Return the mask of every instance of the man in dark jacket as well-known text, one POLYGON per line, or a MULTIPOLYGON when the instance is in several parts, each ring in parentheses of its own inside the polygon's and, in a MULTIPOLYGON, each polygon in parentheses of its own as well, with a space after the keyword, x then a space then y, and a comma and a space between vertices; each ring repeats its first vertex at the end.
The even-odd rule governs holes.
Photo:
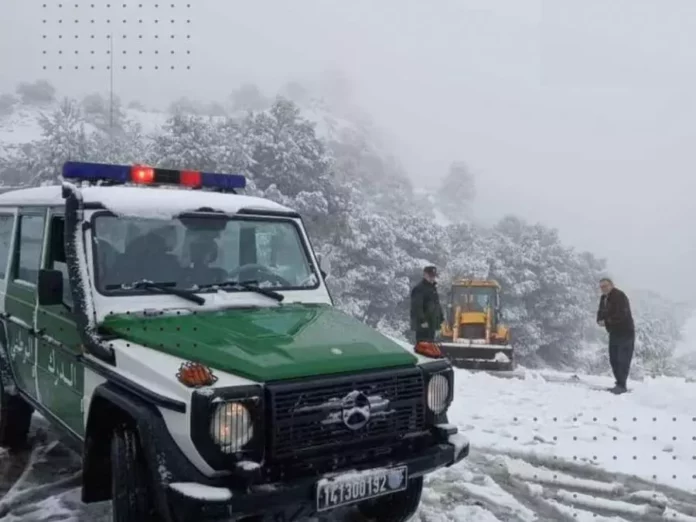
POLYGON ((634 350, 635 336, 635 329, 629 301, 625 293, 615 287, 612 281, 604 277, 600 282, 600 289, 602 293, 597 314, 597 322, 599 326, 605 327, 609 334, 609 354, 610 362, 615 379, 615 387, 609 390, 616 394, 627 392, 626 386, 634 350))
POLYGON ((440 327, 444 319, 443 311, 441 307, 436 283, 437 273, 436 267, 429 266, 424 269, 423 278, 411 291, 411 311, 410 315, 411 323, 411 328, 415 333, 415 338, 416 342, 425 341, 433 341, 435 337, 435 333, 440 327))

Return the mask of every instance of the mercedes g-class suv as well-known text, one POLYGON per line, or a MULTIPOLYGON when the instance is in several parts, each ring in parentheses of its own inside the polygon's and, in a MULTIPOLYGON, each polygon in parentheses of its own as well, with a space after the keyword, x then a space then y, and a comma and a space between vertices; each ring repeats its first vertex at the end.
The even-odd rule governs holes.
POLYGON ((453 371, 446 361, 423 358, 333 307, 323 271, 298 214, 272 201, 238 194, 245 186, 244 176, 74 162, 63 165, 63 185, 18 190, 0 194, 0 445, 11 448, 25 445, 34 410, 50 421, 83 456, 82 498, 86 503, 112 500, 114 522, 293 519, 354 504, 350 511, 366 520, 401 522, 411 517, 419 503, 425 474, 460 461, 468 454, 468 442, 445 418, 453 395, 453 371))

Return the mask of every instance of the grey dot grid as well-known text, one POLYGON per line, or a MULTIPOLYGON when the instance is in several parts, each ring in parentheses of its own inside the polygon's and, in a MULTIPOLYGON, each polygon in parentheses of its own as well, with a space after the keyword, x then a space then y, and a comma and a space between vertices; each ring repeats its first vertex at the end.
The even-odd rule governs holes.
MULTIPOLYGON (((539 416, 511 417, 510 426, 518 425, 524 429, 547 427, 551 432, 556 422, 562 430, 580 421, 583 427, 621 428, 621 432, 611 429, 594 436, 591 431, 582 436, 571 433, 543 437, 532 433, 526 436, 510 436, 517 443, 525 445, 531 437, 538 442, 552 445, 565 443, 565 448, 583 442, 582 455, 548 455, 536 461, 532 458, 528 463, 535 467, 525 476, 520 476, 521 480, 539 489, 537 495, 555 500, 568 509, 565 513, 575 519, 617 517, 628 520, 691 520, 696 513, 696 416, 690 415, 637 416, 631 415, 590 415, 579 413, 575 415, 571 412, 563 416, 539 416), (644 471, 643 477, 632 477, 632 472, 610 472, 608 462, 622 463, 629 463, 626 469, 639 465, 644 471), (589 486, 572 485, 571 480, 587 480, 612 487, 612 493, 601 493, 589 486), (647 518, 637 517, 624 510, 640 507, 647 510, 644 514, 647 518), (669 479, 679 482, 677 488, 687 493, 684 497, 663 482, 669 479), (616 501, 615 513, 611 507, 603 508, 595 501, 616 501), (588 443, 597 445, 597 454, 592 455, 593 449, 588 449, 588 443), (652 451, 646 451, 645 442, 652 443, 652 451), (620 455, 613 454, 616 448, 620 448, 620 455)), ((504 478, 509 473, 505 464, 496 464, 504 478)), ((523 450, 519 455, 512 454, 512 458, 525 459, 523 450)))
POLYGON ((191 70, 189 49, 181 50, 172 47, 191 40, 191 18, 188 11, 192 4, 165 2, 152 4, 115 2, 111 3, 66 3, 43 3, 42 7, 50 11, 44 13, 42 20, 44 31, 42 38, 45 44, 42 54, 44 61, 43 70, 53 69, 62 70, 110 70, 113 57, 114 70, 191 70), (153 17, 129 16, 118 10, 153 8, 161 9, 162 15, 153 17), (142 65, 143 58, 149 60, 150 65, 142 65), (78 15, 67 11, 80 9, 78 15), (163 63, 166 56, 171 63, 163 63), (127 44, 129 49, 119 49, 127 44), (114 56, 110 57, 112 44, 114 56), (181 31, 181 25, 185 25, 185 31, 181 31), (153 34, 153 29, 157 30, 158 34, 153 34), (154 43, 157 48, 149 48, 154 43), (111 34, 104 34, 106 29, 111 34), (137 44, 140 48, 132 49, 137 44), (109 41, 113 36, 114 42, 109 41))
MULTIPOLYGON (((592 417, 591 422, 598 424, 609 422, 628 426, 639 421, 648 420, 661 432, 661 436, 644 434, 639 437, 625 433, 623 437, 611 435, 601 437, 593 436, 591 441, 600 444, 610 442, 633 442, 637 443, 647 441, 669 444, 677 442, 687 442, 691 447, 691 455, 685 458, 695 463, 693 470, 688 476, 669 475, 673 479, 696 480, 696 416, 685 416, 677 417, 672 415, 663 417, 652 417, 644 419, 633 416, 618 417, 612 416, 603 418, 599 417, 592 417), (693 426, 693 434, 677 436, 669 434, 670 423, 687 422, 693 426), (626 441, 627 436, 630 440, 626 441)), ((675 455, 657 455, 643 454, 620 457, 616 455, 610 456, 614 462, 621 459, 636 461, 676 461, 680 458, 675 455)), ((555 423, 562 421, 557 417, 547 418, 535 417, 524 419, 513 417, 511 423, 519 423, 523 420, 541 424, 555 423)), ((577 442, 582 439, 576 435, 564 437, 552 436, 549 440, 554 442, 569 441, 577 442)), ((549 458, 556 461, 564 459, 555 455, 549 458)), ((590 460, 594 462, 600 460, 595 454, 590 460)), ((576 461, 584 459, 573 455, 572 460, 576 461)), ((578 422, 580 417, 572 417, 572 422, 578 422)), ((517 436, 511 437, 516 442, 521 439, 517 436)), ((652 479, 659 479, 658 475, 652 475, 652 479)), ((583 421, 587 424, 589 420, 585 417, 583 421)), ((672 452, 666 449, 662 452, 672 452)))

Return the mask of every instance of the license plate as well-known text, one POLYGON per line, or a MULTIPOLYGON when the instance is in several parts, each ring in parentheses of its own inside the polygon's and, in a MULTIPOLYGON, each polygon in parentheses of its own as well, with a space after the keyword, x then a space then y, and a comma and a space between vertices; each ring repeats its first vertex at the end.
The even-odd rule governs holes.
POLYGON ((401 467, 369 470, 344 474, 330 479, 322 479, 317 484, 316 496, 317 510, 319 512, 328 510, 388 494, 405 490, 408 482, 408 471, 406 466, 401 467))

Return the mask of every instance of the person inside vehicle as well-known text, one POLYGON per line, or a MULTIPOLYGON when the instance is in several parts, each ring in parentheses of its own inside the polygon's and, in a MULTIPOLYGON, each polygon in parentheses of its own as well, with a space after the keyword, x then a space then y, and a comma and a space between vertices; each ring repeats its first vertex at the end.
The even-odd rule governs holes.
POLYGON ((173 252, 176 241, 176 231, 170 226, 159 228, 133 238, 127 245, 116 272, 117 284, 132 284, 143 280, 166 283, 176 282, 180 280, 182 273, 182 268, 173 252))
POLYGON ((473 294, 469 296, 471 302, 470 307, 471 311, 480 312, 484 312, 486 308, 486 296, 473 294))
POLYGON ((210 237, 201 237, 196 239, 191 242, 189 248, 190 263, 188 278, 193 285, 206 285, 225 282, 228 277, 227 271, 222 268, 211 266, 218 258, 220 254, 220 250, 216 241, 210 237))

